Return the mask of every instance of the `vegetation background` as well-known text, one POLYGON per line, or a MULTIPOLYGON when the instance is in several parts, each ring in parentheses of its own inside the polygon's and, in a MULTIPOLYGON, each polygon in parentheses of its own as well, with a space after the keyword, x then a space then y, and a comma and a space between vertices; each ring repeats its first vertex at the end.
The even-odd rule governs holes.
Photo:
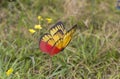
POLYGON ((116 8, 116 0, 7 0, 0 0, 0 79, 120 79, 120 10, 116 8), (39 37, 44 33, 53 25, 59 21, 63 21, 66 28, 70 28, 73 24, 78 24, 78 28, 71 42, 65 50, 51 58, 50 56, 43 53, 39 50, 38 41, 39 43, 39 37), (47 24, 45 21, 41 23, 42 29, 38 31, 34 34, 31 34, 28 30, 35 27, 33 26, 38 23, 37 17, 40 15, 44 18, 48 17, 53 19, 52 24, 47 24), (9 73, 7 76, 6 72, 9 73))

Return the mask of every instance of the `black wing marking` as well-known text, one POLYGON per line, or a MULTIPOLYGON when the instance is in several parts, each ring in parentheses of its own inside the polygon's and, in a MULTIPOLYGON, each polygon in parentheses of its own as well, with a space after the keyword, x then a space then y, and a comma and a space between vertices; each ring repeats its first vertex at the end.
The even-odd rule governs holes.
POLYGON ((52 27, 50 28, 49 32, 52 36, 57 32, 59 31, 57 30, 61 30, 61 31, 64 35, 65 31, 65 28, 62 22, 61 21, 57 23, 52 27))

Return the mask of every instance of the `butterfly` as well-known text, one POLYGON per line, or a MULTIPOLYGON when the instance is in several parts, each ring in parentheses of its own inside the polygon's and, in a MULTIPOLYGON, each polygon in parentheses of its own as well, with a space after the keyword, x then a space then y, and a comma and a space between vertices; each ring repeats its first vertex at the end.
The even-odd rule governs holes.
POLYGON ((39 47, 41 51, 46 53, 50 55, 51 56, 52 56, 59 53, 60 51, 64 50, 64 49, 70 42, 72 38, 74 33, 76 30, 77 25, 74 25, 71 29, 70 28, 67 32, 62 22, 60 21, 61 22, 57 22, 54 26, 50 28, 48 33, 46 33, 40 38, 39 43, 39 47))

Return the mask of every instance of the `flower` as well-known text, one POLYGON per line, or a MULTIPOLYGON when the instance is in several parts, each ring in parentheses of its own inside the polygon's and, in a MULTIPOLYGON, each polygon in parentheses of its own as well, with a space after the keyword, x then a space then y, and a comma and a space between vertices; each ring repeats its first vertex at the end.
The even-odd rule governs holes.
POLYGON ((50 23, 52 22, 52 19, 50 18, 46 18, 47 22, 50 23))
POLYGON ((41 25, 35 25, 34 28, 39 30, 42 29, 41 25))
POLYGON ((7 74, 8 77, 11 73, 12 75, 13 69, 13 68, 9 68, 11 69, 7 70, 6 74, 7 74))
POLYGON ((33 29, 29 29, 29 32, 33 34, 33 33, 37 32, 33 29))
POLYGON ((42 20, 44 19, 40 16, 36 17, 39 19, 37 20, 42 20))

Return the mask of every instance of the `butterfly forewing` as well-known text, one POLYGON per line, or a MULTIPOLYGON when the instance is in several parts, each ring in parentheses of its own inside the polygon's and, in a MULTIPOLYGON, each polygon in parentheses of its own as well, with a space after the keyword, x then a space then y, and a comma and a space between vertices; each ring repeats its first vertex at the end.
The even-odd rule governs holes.
POLYGON ((71 40, 74 33, 76 29, 77 25, 75 25, 69 30, 68 30, 64 36, 63 41, 63 48, 64 48, 68 45, 71 40))
POLYGON ((59 30, 52 36, 55 41, 57 41, 62 38, 63 38, 64 35, 61 30, 59 30))
POLYGON ((50 34, 53 36, 55 33, 59 31, 60 33, 61 31, 63 35, 65 33, 65 29, 62 22, 59 22, 53 26, 50 30, 50 34))

